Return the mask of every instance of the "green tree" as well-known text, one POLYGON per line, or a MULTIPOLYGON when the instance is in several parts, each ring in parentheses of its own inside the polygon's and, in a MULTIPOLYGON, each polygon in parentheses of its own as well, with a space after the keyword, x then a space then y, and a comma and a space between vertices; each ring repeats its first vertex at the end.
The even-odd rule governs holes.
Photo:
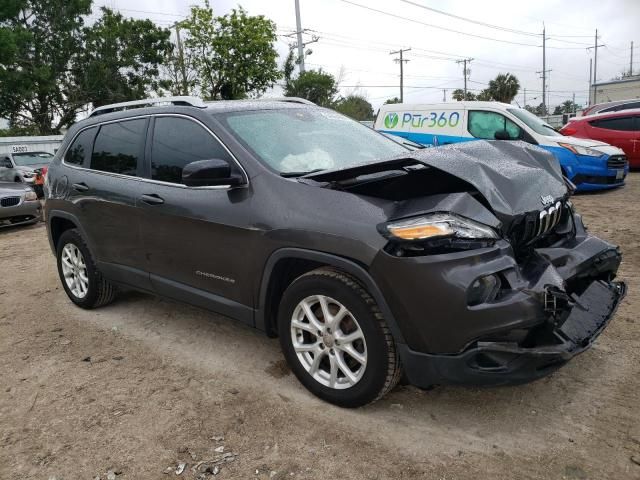
POLYGON ((467 90, 466 97, 463 89, 457 89, 452 92, 452 98, 457 101, 470 100, 472 101, 477 99, 475 94, 467 90))
POLYGON ((13 127, 22 127, 34 124, 40 134, 55 133, 62 127, 72 122, 77 111, 84 103, 80 89, 70 68, 82 47, 83 16, 90 13, 91 0, 13 0, 0 2, 0 116, 8 118, 13 127))
POLYGON ((486 88, 488 89, 484 89, 476 96, 476 100, 481 101, 489 101, 494 100, 491 93, 490 89, 486 88))
POLYGON ((518 79, 513 75, 509 73, 496 75, 498 76, 489 82, 488 91, 492 100, 505 103, 511 103, 518 93, 520 86, 518 79))
POLYGON ((330 107, 334 104, 338 89, 335 79, 332 75, 320 70, 308 70, 297 76, 297 78, 288 80, 285 85, 284 96, 300 97, 311 101, 321 106, 330 107))
POLYGON ((76 77, 85 97, 96 106, 143 98, 152 90, 158 90, 159 66, 174 47, 169 40, 170 32, 166 29, 159 28, 150 20, 125 19, 121 14, 102 7, 102 16, 93 26, 84 29, 84 48, 79 56, 79 60, 74 66, 76 77))
POLYGON ((372 120, 374 116, 372 105, 363 96, 357 95, 350 95, 346 97, 339 99, 336 103, 334 108, 339 112, 354 119, 359 121, 368 120, 372 120))
POLYGON ((402 103, 400 99, 401 98, 395 97, 388 99, 383 103, 386 104, 397 104, 402 103))
POLYGON ((197 78, 198 87, 202 95, 209 99, 230 99, 243 98, 249 95, 259 95, 274 84, 281 74, 277 66, 277 52, 274 46, 276 39, 276 24, 263 16, 249 16, 243 8, 233 10, 230 14, 216 18, 207 0, 204 7, 192 6, 190 17, 181 23, 181 27, 186 33, 184 45, 190 52, 197 78))
POLYGON ((553 114, 555 115, 559 115, 565 113, 573 113, 578 110, 578 106, 571 100, 565 100, 561 105, 557 105, 554 110, 553 114))
POLYGON ((77 115, 90 102, 98 105, 113 101, 134 99, 146 95, 147 90, 154 88, 158 65, 169 45, 167 30, 158 29, 148 20, 127 20, 107 9, 101 10, 102 16, 92 27, 84 27, 83 17, 91 13, 91 0, 6 0, 0 3, 0 117, 9 118, 12 128, 44 134, 58 133, 61 128, 71 126, 77 115))

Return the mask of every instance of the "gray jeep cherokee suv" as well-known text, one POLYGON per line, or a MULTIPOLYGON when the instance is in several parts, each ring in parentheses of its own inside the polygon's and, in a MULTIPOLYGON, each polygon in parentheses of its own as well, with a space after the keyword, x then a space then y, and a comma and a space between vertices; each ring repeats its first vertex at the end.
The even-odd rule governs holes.
POLYGON ((354 407, 376 400, 394 387, 403 374, 408 382, 421 387, 442 384, 499 385, 521 383, 547 375, 590 346, 609 321, 625 292, 625 284, 613 281, 622 257, 617 247, 588 234, 569 200, 570 188, 552 155, 521 142, 477 142, 413 151, 337 113, 298 100, 203 102, 197 99, 179 97, 160 100, 170 105, 155 105, 153 100, 102 107, 70 129, 48 172, 46 222, 63 287, 71 300, 82 308, 95 308, 111 301, 118 287, 150 292, 218 312, 279 337, 284 354, 295 375, 315 395, 341 406, 354 407))

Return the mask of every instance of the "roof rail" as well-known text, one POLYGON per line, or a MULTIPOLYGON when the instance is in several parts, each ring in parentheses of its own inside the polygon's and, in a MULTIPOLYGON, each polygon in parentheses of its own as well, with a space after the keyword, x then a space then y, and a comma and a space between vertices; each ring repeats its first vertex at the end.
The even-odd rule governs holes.
POLYGON ((180 106, 190 106, 202 108, 206 106, 205 102, 201 98, 190 96, 171 96, 167 97, 150 98, 141 100, 123 102, 106 105, 97 108, 92 111, 89 117, 100 115, 117 111, 126 110, 132 108, 139 108, 161 104, 170 104, 180 106))
POLYGON ((255 100, 262 101, 287 102, 292 103, 297 103, 309 105, 316 105, 315 103, 303 98, 297 97, 274 97, 270 98, 266 97, 263 97, 255 100))

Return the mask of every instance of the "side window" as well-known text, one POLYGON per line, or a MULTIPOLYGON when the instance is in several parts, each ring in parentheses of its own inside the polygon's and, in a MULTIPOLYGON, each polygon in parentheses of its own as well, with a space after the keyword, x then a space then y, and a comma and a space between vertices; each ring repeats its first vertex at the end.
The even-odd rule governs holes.
POLYGON ((90 169, 132 176, 136 176, 138 161, 144 154, 144 148, 147 119, 136 119, 102 125, 95 140, 91 160, 90 169))
POLYGON ((506 131, 511 139, 515 140, 520 138, 522 133, 520 128, 515 123, 508 119, 503 115, 495 112, 483 111, 469 111, 468 118, 468 130, 471 135, 476 138, 483 139, 494 140, 496 132, 501 132, 506 131))
POLYGON ((621 117, 595 120, 589 122, 591 126, 598 128, 606 129, 610 130, 627 131, 633 131, 638 129, 637 125, 634 128, 634 118, 630 116, 621 117))
POLYGON ((97 129, 96 126, 82 131, 75 139, 67 151, 65 155, 64 161, 69 164, 84 166, 90 157, 93 143, 97 129))
POLYGON ((232 160, 223 146, 205 129, 195 122, 185 118, 173 117, 156 117, 151 150, 151 171, 152 179, 172 183, 182 183, 182 171, 185 165, 198 160, 215 159, 232 160))

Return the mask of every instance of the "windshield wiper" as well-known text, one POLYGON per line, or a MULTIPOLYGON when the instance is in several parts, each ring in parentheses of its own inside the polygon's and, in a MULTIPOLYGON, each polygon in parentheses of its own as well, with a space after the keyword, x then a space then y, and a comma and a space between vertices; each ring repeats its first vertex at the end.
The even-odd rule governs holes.
POLYGON ((280 176, 287 178, 296 177, 300 177, 311 174, 319 172, 326 170, 327 169, 318 168, 320 169, 309 170, 311 171, 297 172, 282 172, 281 171, 280 176))

